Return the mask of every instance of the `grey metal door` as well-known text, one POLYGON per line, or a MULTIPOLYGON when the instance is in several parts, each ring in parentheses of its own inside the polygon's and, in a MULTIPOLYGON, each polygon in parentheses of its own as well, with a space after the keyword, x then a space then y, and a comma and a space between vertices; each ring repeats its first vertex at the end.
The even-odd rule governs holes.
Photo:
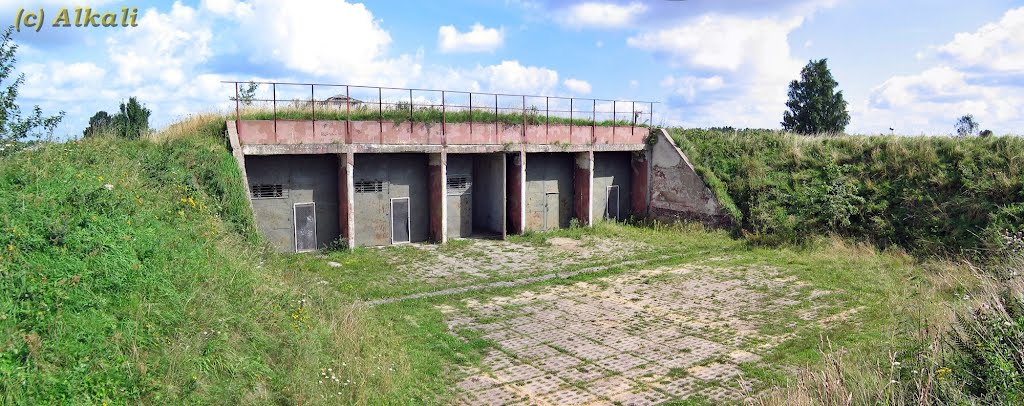
POLYGON ((391 199, 391 218, 392 244, 399 243, 406 243, 410 242, 410 201, 408 197, 403 198, 395 198, 391 199))
POLYGON ((544 229, 545 230, 559 229, 560 221, 559 193, 546 193, 545 198, 544 229))
POLYGON ((471 235, 473 230, 472 219, 472 179, 470 175, 449 175, 446 188, 448 196, 447 201, 448 228, 449 236, 456 237, 467 237, 471 235))
POLYGON ((617 185, 607 186, 606 195, 606 206, 605 219, 619 220, 619 186, 617 185))
POLYGON ((315 203, 297 203, 293 205, 294 230, 295 252, 303 252, 316 250, 317 246, 316 233, 316 226, 315 203))

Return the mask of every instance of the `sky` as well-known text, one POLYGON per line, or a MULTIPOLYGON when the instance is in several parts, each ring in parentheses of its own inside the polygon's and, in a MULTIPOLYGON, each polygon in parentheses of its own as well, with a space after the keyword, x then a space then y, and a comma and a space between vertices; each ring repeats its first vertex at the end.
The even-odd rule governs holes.
MULTIPOLYGON (((96 111, 117 111, 119 103, 134 95, 154 112, 150 124, 158 128, 195 113, 233 111, 234 86, 221 81, 250 80, 421 88, 658 102, 654 107, 654 124, 691 127, 780 128, 789 85, 808 61, 825 58, 849 106, 851 121, 846 132, 862 134, 951 134, 958 117, 971 113, 983 128, 999 134, 1024 134, 1024 1, 984 0, 973 2, 945 0, 699 0, 672 1, 604 0, 504 0, 351 2, 339 0, 195 0, 123 1, 1 0, 0 19, 13 26, 20 9, 43 10, 46 22, 38 31, 24 28, 13 36, 19 47, 17 71, 26 74, 19 101, 26 108, 39 104, 47 113, 66 111, 56 136, 76 138, 96 111), (61 8, 75 6, 120 13, 123 6, 138 9, 137 27, 51 27, 61 8)), ((308 97, 308 88, 280 88, 278 99, 308 97)), ((271 89, 264 85, 256 98, 270 98, 271 89)), ((328 88, 317 90, 317 98, 333 95, 328 88)), ((433 98, 426 92, 413 97, 424 101, 433 98)))

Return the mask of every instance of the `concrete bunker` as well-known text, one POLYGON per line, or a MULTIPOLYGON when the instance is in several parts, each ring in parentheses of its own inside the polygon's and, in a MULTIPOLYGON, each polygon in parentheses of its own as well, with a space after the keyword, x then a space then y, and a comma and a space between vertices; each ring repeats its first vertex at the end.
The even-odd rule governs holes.
POLYGON ((505 225, 506 189, 505 176, 505 155, 501 153, 475 154, 447 154, 445 190, 446 195, 447 237, 458 238, 474 236, 504 236, 506 232, 505 225))
POLYGON ((525 200, 525 230, 549 230, 569 227, 570 222, 574 215, 573 209, 575 166, 575 155, 571 153, 526 153, 525 200))
POLYGON ((246 174, 250 191, 250 198, 258 227, 271 244, 281 250, 301 252, 324 248, 339 237, 337 157, 333 155, 312 155, 247 156, 246 174))
POLYGON ((594 169, 592 195, 592 207, 594 220, 626 220, 631 214, 632 173, 631 162, 633 153, 628 151, 619 151, 615 152, 594 152, 594 169))
POLYGON ((430 190, 428 182, 428 154, 420 153, 376 153, 368 154, 358 153, 354 155, 353 174, 353 189, 354 230, 355 244, 359 246, 376 246, 400 243, 425 241, 429 239, 430 190))

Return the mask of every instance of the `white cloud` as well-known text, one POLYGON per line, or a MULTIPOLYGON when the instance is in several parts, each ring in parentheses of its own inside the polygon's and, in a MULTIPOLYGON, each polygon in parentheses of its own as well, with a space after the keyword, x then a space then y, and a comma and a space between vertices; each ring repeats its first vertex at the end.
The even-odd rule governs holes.
MULTIPOLYGON (((872 132, 884 131, 890 126, 907 133, 951 133, 956 119, 965 114, 973 114, 984 128, 990 128, 999 133, 1017 132, 1024 123, 1024 98, 1020 81, 1024 78, 1024 7, 1005 12, 999 21, 987 24, 972 32, 955 34, 950 42, 931 49, 937 52, 943 61, 916 74, 893 76, 871 90, 868 100, 853 105, 851 124, 861 131, 872 132)), ((918 59, 927 60, 928 53, 921 52, 918 59)))
POLYGON ((252 16, 254 11, 249 4, 235 0, 202 0, 201 5, 202 8, 217 15, 226 16, 232 16, 238 18, 243 18, 252 16))
POLYGON ((619 28, 631 25, 635 19, 648 10, 645 4, 636 1, 625 4, 621 4, 602 2, 585 2, 573 5, 564 10, 561 19, 567 25, 578 28, 619 28))
POLYGON ((626 39, 629 46, 650 52, 667 61, 670 65, 691 72, 695 70, 705 72, 703 76, 685 75, 668 77, 659 84, 673 94, 669 104, 683 109, 669 113, 671 124, 718 125, 777 127, 787 96, 788 82, 797 77, 803 64, 792 56, 789 41, 789 34, 803 23, 803 17, 754 19, 716 14, 707 14, 673 24, 672 28, 643 32, 626 39))
POLYGON ((525 66, 515 60, 506 60, 498 64, 465 69, 454 69, 448 68, 443 72, 429 75, 426 84, 432 88, 470 91, 541 95, 553 93, 559 82, 557 71, 545 67, 525 66))
POLYGON ((573 78, 569 78, 564 81, 563 84, 566 88, 575 94, 585 95, 590 93, 592 90, 591 84, 586 81, 573 78))
POLYGON ((124 84, 133 85, 145 82, 159 82, 169 87, 181 86, 185 84, 188 78, 187 72, 209 59, 214 54, 210 45, 213 36, 209 26, 199 20, 199 12, 176 1, 167 15, 150 8, 139 18, 139 27, 129 30, 122 30, 107 39, 107 46, 110 59, 117 68, 119 81, 124 84))
POLYGON ((395 58, 388 58, 387 50, 393 39, 365 5, 333 0, 285 1, 267 0, 252 0, 247 4, 254 10, 251 18, 238 19, 241 40, 255 53, 251 56, 254 62, 279 64, 288 69, 302 73, 320 76, 330 80, 358 84, 387 84, 393 86, 403 86, 418 76, 422 68, 418 58, 406 55, 395 58))
POLYGON ((450 25, 443 26, 439 28, 438 37, 438 46, 441 51, 446 53, 463 52, 491 52, 502 46, 504 42, 504 29, 487 28, 478 23, 473 25, 469 31, 461 34, 454 26, 450 25))
POLYGON ((952 58, 960 65, 985 69, 987 70, 1019 73, 1024 71, 1024 7, 1007 11, 998 22, 990 23, 980 27, 977 31, 970 33, 957 33, 951 42, 936 48, 940 53, 952 58))

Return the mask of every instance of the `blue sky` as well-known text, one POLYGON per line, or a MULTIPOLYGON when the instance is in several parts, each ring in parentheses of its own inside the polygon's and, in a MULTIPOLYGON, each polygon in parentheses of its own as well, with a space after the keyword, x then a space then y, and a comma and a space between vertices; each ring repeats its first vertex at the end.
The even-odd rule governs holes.
MULTIPOLYGON (((17 33, 19 67, 28 80, 21 90, 23 104, 39 104, 47 111, 68 111, 58 135, 77 135, 97 110, 115 111, 119 102, 134 94, 154 111, 153 124, 159 127, 196 112, 229 111, 232 89, 221 80, 265 80, 431 88, 658 101, 654 122, 668 125, 779 128, 788 86, 809 59, 826 58, 849 104, 852 120, 847 131, 856 133, 949 134, 958 116, 970 113, 985 127, 999 133, 1021 134, 1024 114, 1024 1, 731 0, 645 1, 500 0, 354 3, 337 0, 194 0, 135 2, 104 0, 74 4, 114 12, 125 6, 139 8, 138 28, 53 28, 17 33)), ((0 15, 12 24, 19 8, 45 9, 49 21, 66 2, 56 0, 5 0, 0 15)))

